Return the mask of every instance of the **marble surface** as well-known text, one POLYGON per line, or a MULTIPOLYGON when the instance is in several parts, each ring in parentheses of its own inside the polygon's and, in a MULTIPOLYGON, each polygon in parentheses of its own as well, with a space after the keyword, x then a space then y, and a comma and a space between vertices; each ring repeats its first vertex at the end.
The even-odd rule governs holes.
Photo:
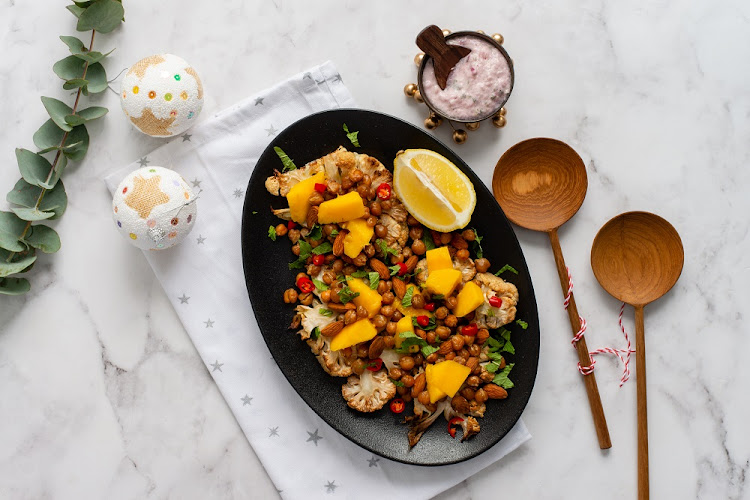
MULTIPOLYGON (((402 85, 415 80, 413 36, 425 25, 502 32, 516 65, 516 87, 508 105, 508 126, 500 132, 486 123, 456 150, 488 184, 496 161, 509 146, 532 136, 550 136, 569 142, 585 160, 589 177, 589 195, 577 216, 560 231, 563 250, 574 275, 579 311, 589 320, 588 346, 624 346, 616 321, 620 305, 599 287, 589 265, 590 246, 596 232, 610 217, 628 210, 656 211, 681 232, 686 254, 683 275, 671 293, 646 309, 652 498, 749 499, 750 435, 743 427, 750 418, 746 381, 749 376, 746 306, 750 299, 749 275, 750 87, 750 8, 746 2, 593 1, 486 3, 479 12, 456 2, 334 2, 162 2, 126 2, 126 23, 114 34, 97 36, 97 50, 118 47, 106 64, 111 78, 140 57, 159 52, 177 53, 199 69, 206 88, 206 116, 307 67, 331 58, 360 105, 421 123, 426 109, 403 96, 402 85)), ((71 203, 56 227, 64 243, 60 253, 40 258, 31 274, 33 291, 25 296, 0 300, 0 498, 273 498, 277 492, 248 444, 140 252, 123 241, 111 225, 108 194, 100 178, 111 169, 143 156, 161 143, 132 129, 120 111, 117 96, 108 92, 94 101, 110 107, 111 115, 91 127, 92 147, 84 162, 68 168, 64 178, 71 203)), ((523 417, 534 438, 509 456, 443 495, 440 499, 521 498, 636 498, 635 379, 618 389, 621 368, 613 359, 600 357, 596 372, 614 448, 599 451, 570 340, 570 333, 546 235, 517 230, 529 263, 541 313, 542 343, 536 387, 523 417)), ((74 20, 59 2, 1 1, 2 42, 0 115, 6 118, 0 141, 0 189, 10 191, 17 177, 13 148, 32 146, 31 135, 46 118, 38 95, 68 98, 50 68, 67 50, 56 35, 74 33, 74 20)), ((625 325, 633 331, 632 309, 627 308, 625 325)), ((449 141, 449 131, 442 126, 435 135, 449 141)))

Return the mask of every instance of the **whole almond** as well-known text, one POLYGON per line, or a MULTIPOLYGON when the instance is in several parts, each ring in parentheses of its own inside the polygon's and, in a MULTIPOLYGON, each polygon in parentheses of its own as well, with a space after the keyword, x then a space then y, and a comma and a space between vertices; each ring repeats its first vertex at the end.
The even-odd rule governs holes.
POLYGON ((403 299, 406 292, 406 284, 400 279, 395 276, 392 280, 393 289, 396 295, 399 299, 403 299))
POLYGON ((468 413, 470 410, 469 402, 466 398, 460 395, 456 395, 452 398, 451 403, 452 407, 459 413, 468 413))
POLYGON ((453 352, 453 348, 452 343, 450 340, 445 340, 440 346, 438 350, 438 354, 443 355, 450 353, 448 352, 453 352))
POLYGON ((491 399, 504 399, 508 397, 507 391, 503 388, 495 384, 491 383, 490 384, 486 384, 483 388, 487 395, 491 399))
POLYGON ((344 249, 344 239, 347 233, 349 232, 341 230, 338 234, 335 239, 333 245, 333 254, 337 256, 342 256, 344 249))
POLYGON ((351 302, 344 304, 329 302, 327 307, 333 311, 339 313, 344 313, 350 310, 356 310, 356 306, 351 302))
POLYGON ((341 332, 344 327, 344 321, 337 321, 332 323, 331 323, 326 326, 321 330, 321 334, 328 337, 332 337, 336 335, 341 332))
POLYGON ((418 397, 421 392, 425 389, 426 383, 426 376, 425 372, 421 372, 415 379, 414 384, 411 391, 412 397, 414 398, 418 397))
POLYGON ((318 219, 318 212, 319 210, 317 206, 312 206, 308 211, 306 219, 307 227, 311 228, 317 223, 318 219))
POLYGON ((378 273, 381 279, 386 280, 390 278, 390 272, 388 268, 384 263, 377 259, 373 258, 370 261, 370 266, 374 271, 378 273))
POLYGON ((407 273, 410 273, 414 271, 418 262, 419 258, 415 255, 410 256, 405 263, 407 269, 407 273))
POLYGON ((473 373, 479 366, 479 359, 476 357, 469 357, 465 365, 471 369, 471 373, 473 373))
POLYGON ((378 359, 383 352, 385 348, 385 342, 383 336, 376 336, 372 341, 369 347, 368 352, 368 357, 371 359, 378 359))

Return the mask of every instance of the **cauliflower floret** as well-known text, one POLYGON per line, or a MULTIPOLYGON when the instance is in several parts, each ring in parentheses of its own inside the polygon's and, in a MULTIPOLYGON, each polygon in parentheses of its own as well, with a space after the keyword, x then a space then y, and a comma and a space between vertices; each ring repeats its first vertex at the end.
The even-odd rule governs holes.
MULTIPOLYGON (((474 278, 476 274, 476 268, 473 260, 469 258, 463 261, 453 258, 453 268, 460 271, 462 275, 462 283, 466 283, 474 278)), ((427 268, 427 259, 423 257, 417 264, 417 269, 421 269, 420 273, 415 276, 419 284, 424 284, 429 276, 429 272, 427 268)))
POLYGON ((309 306, 299 305, 296 307, 297 315, 303 328, 298 332, 303 340, 309 339, 315 327, 322 329, 329 324, 337 320, 336 319, 335 315, 327 316, 323 315, 318 311, 324 306, 316 300, 309 306))
POLYGON ((268 177, 265 182, 265 187, 270 194, 277 196, 286 196, 294 185, 306 179, 323 170, 323 163, 320 159, 309 163, 302 167, 282 173, 276 170, 273 176, 268 177))
POLYGON ((457 417, 463 419, 459 424, 463 431, 463 435, 460 441, 462 442, 472 436, 477 434, 480 430, 478 422, 474 417, 463 414, 458 411, 450 404, 445 407, 443 412, 445 419, 449 421, 453 418, 457 417))
POLYGON ((516 307, 519 297, 517 287, 511 283, 506 282, 501 278, 486 272, 477 274, 473 281, 482 289, 485 297, 484 303, 475 310, 475 321, 480 328, 495 329, 509 323, 515 319, 516 307), (488 301, 493 296, 499 297, 502 301, 501 307, 491 307, 488 301))
POLYGON ((319 363, 328 374, 339 377, 347 377, 352 375, 351 361, 351 357, 347 357, 344 350, 334 351, 330 350, 330 338, 320 335, 317 340, 308 339, 307 342, 319 363))
POLYGON ((409 235, 409 230, 406 222, 400 222, 390 215, 384 212, 380 217, 379 223, 386 227, 388 232, 385 238, 388 247, 394 249, 400 253, 402 249, 407 243, 409 235))
POLYGON ((393 349, 386 349, 381 353, 380 357, 383 361, 383 365, 387 371, 393 368, 399 368, 399 362, 402 355, 398 353, 393 349))
POLYGON ((366 369, 360 376, 352 375, 348 378, 347 382, 342 388, 342 394, 349 407, 362 412, 372 412, 381 409, 387 401, 394 397, 396 393, 396 387, 390 379, 385 371, 381 370, 376 373, 366 369))
POLYGON ((424 433, 447 408, 451 408, 450 400, 445 400, 438 402, 435 411, 431 412, 416 399, 414 401, 414 417, 407 417, 409 424, 408 438, 410 448, 415 446, 419 441, 424 433))

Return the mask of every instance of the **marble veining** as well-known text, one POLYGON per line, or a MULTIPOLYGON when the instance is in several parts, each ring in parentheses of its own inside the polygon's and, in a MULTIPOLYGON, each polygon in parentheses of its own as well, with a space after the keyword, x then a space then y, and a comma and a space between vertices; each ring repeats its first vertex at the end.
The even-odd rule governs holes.
MULTIPOLYGON (((626 210, 654 210, 680 231, 686 253, 683 275, 669 295, 646 307, 646 322, 652 498, 750 499, 746 476, 750 465, 750 405, 745 381, 750 378, 750 339, 745 310, 750 300, 750 198, 750 86, 750 5, 740 0, 712 2, 572 0, 562 3, 514 0, 482 4, 482 12, 449 0, 417 1, 406 6, 385 2, 252 2, 192 3, 165 1, 126 3, 126 22, 117 32, 97 37, 96 50, 118 47, 106 64, 110 79, 143 56, 164 51, 184 57, 199 70, 207 94, 201 120, 307 67, 331 58, 358 103, 421 124, 427 109, 405 98, 401 88, 416 79, 414 35, 427 24, 502 33, 516 69, 516 86, 508 104, 508 126, 500 132, 485 122, 457 151, 488 185, 497 159, 510 146, 531 136, 550 136, 566 141, 580 153, 588 169, 589 192, 580 212, 559 231, 565 258, 573 273, 579 310, 589 321, 588 346, 625 346, 616 323, 620 305, 599 287, 590 269, 590 247, 597 230, 611 217, 626 210)), ((114 92, 90 100, 110 107, 110 115, 90 128, 92 147, 84 162, 70 167, 63 178, 70 200, 66 215, 56 224, 64 245, 58 255, 42 256, 30 274, 34 290, 24 297, 0 298, 0 498, 274 498, 277 493, 191 343, 166 296, 139 251, 122 240, 111 225, 109 197, 101 179, 107 171, 145 157, 163 141, 143 136, 127 123, 114 92)), ((600 356, 596 373, 613 443, 611 451, 599 452, 575 358, 547 236, 518 229, 517 234, 529 263, 539 305, 542 339, 537 383, 523 418, 534 438, 506 458, 438 497, 447 500, 494 498, 574 499, 579 497, 623 499, 636 498, 635 361, 631 381, 618 389, 621 367, 611 358, 600 356)), ((32 147, 31 136, 46 118, 39 95, 69 99, 50 67, 67 52, 57 35, 74 34, 74 20, 59 3, 0 1, 2 40, 0 115, 6 119, 0 150, 0 188, 7 193, 17 179, 13 148, 32 147)), ((450 129, 443 124, 434 134, 450 143, 450 129)), ((633 334, 633 311, 628 306, 624 325, 633 334)), ((326 487, 332 499, 341 496, 336 484, 326 487)))

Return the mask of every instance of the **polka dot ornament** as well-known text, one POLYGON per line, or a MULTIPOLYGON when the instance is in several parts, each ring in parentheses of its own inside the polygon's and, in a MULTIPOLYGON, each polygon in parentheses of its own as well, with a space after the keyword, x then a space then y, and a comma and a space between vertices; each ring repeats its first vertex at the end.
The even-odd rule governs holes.
POLYGON ((158 250, 169 248, 179 243, 189 234, 195 224, 197 212, 196 197, 189 185, 177 172, 163 167, 149 166, 137 170, 128 175, 119 185, 113 196, 113 215, 118 231, 130 242, 141 249, 158 250))
POLYGON ((121 97, 121 104, 125 114, 136 128, 145 134, 156 137, 168 137, 181 134, 195 123, 203 105, 203 87, 197 72, 182 58, 169 54, 163 54, 146 57, 129 68, 122 82, 121 97))

